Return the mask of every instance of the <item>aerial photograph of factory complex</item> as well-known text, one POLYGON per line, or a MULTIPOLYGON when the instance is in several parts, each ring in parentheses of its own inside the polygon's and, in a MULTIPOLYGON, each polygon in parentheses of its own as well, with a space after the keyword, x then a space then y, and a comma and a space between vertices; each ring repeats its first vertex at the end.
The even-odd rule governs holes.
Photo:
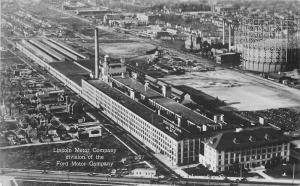
POLYGON ((1 0, 0 85, 0 186, 79 186, 83 185, 122 186, 170 185, 187 186, 219 185, 228 186, 279 186, 300 185, 300 0, 85 0, 1 0))

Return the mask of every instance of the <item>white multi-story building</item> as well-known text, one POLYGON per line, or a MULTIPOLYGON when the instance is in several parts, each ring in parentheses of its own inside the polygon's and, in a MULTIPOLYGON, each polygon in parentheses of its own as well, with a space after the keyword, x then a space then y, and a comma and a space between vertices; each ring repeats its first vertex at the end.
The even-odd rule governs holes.
POLYGON ((273 157, 279 156, 286 160, 289 160, 290 152, 290 139, 282 134, 281 131, 276 130, 272 128, 263 128, 259 128, 220 132, 205 141, 203 151, 200 151, 199 162, 207 167, 214 172, 219 171, 225 171, 229 170, 231 166, 236 163, 240 164, 245 168, 250 168, 259 166, 264 164, 273 157))
POLYGON ((48 66, 47 70, 54 76, 64 83, 65 86, 67 86, 75 92, 80 95, 81 93, 81 79, 89 78, 91 72, 81 67, 75 63, 69 62, 55 62, 57 63, 52 63, 48 66))
POLYGON ((186 164, 194 162, 198 162, 198 159, 200 147, 200 135, 197 139, 195 136, 188 136, 184 130, 181 134, 177 135, 173 132, 168 127, 164 122, 163 118, 153 111, 142 104, 137 102, 116 89, 112 87, 103 81, 99 80, 82 80, 82 96, 90 103, 101 110, 105 114, 126 130, 149 148, 155 152, 163 155, 174 165, 186 164))

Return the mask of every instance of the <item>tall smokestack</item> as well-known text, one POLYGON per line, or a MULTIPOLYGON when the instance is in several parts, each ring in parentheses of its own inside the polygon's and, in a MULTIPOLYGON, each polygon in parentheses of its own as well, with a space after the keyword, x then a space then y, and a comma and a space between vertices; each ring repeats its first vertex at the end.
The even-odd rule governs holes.
POLYGON ((99 79, 99 49, 98 34, 98 28, 95 28, 95 79, 99 79))
POLYGON ((222 44, 225 45, 225 21, 223 18, 222 25, 223 28, 222 29, 222 44))
POLYGON ((228 44, 229 42, 228 46, 229 52, 231 49, 231 24, 230 22, 228 26, 229 32, 229 39, 228 44))

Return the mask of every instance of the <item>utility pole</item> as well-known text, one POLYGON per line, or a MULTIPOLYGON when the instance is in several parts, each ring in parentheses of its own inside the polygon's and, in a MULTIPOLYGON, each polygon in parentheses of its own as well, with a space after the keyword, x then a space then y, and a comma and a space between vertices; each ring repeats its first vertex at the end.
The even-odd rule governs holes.
POLYGON ((222 43, 224 47, 225 44, 225 19, 223 19, 222 24, 222 43))
POLYGON ((292 181, 292 185, 294 185, 294 180, 295 174, 294 176, 295 172, 295 161, 293 164, 293 168, 292 181))
POLYGON ((228 35, 229 33, 228 38, 228 51, 232 50, 231 49, 231 23, 228 23, 228 28, 229 32, 228 35))

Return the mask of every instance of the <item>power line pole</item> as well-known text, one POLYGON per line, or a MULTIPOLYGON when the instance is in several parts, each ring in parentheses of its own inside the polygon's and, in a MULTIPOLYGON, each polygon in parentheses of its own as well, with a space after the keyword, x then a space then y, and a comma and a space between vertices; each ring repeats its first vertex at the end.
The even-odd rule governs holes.
POLYGON ((295 174, 294 176, 295 172, 295 161, 293 164, 293 170, 292 181, 292 185, 294 185, 294 180, 295 174))

